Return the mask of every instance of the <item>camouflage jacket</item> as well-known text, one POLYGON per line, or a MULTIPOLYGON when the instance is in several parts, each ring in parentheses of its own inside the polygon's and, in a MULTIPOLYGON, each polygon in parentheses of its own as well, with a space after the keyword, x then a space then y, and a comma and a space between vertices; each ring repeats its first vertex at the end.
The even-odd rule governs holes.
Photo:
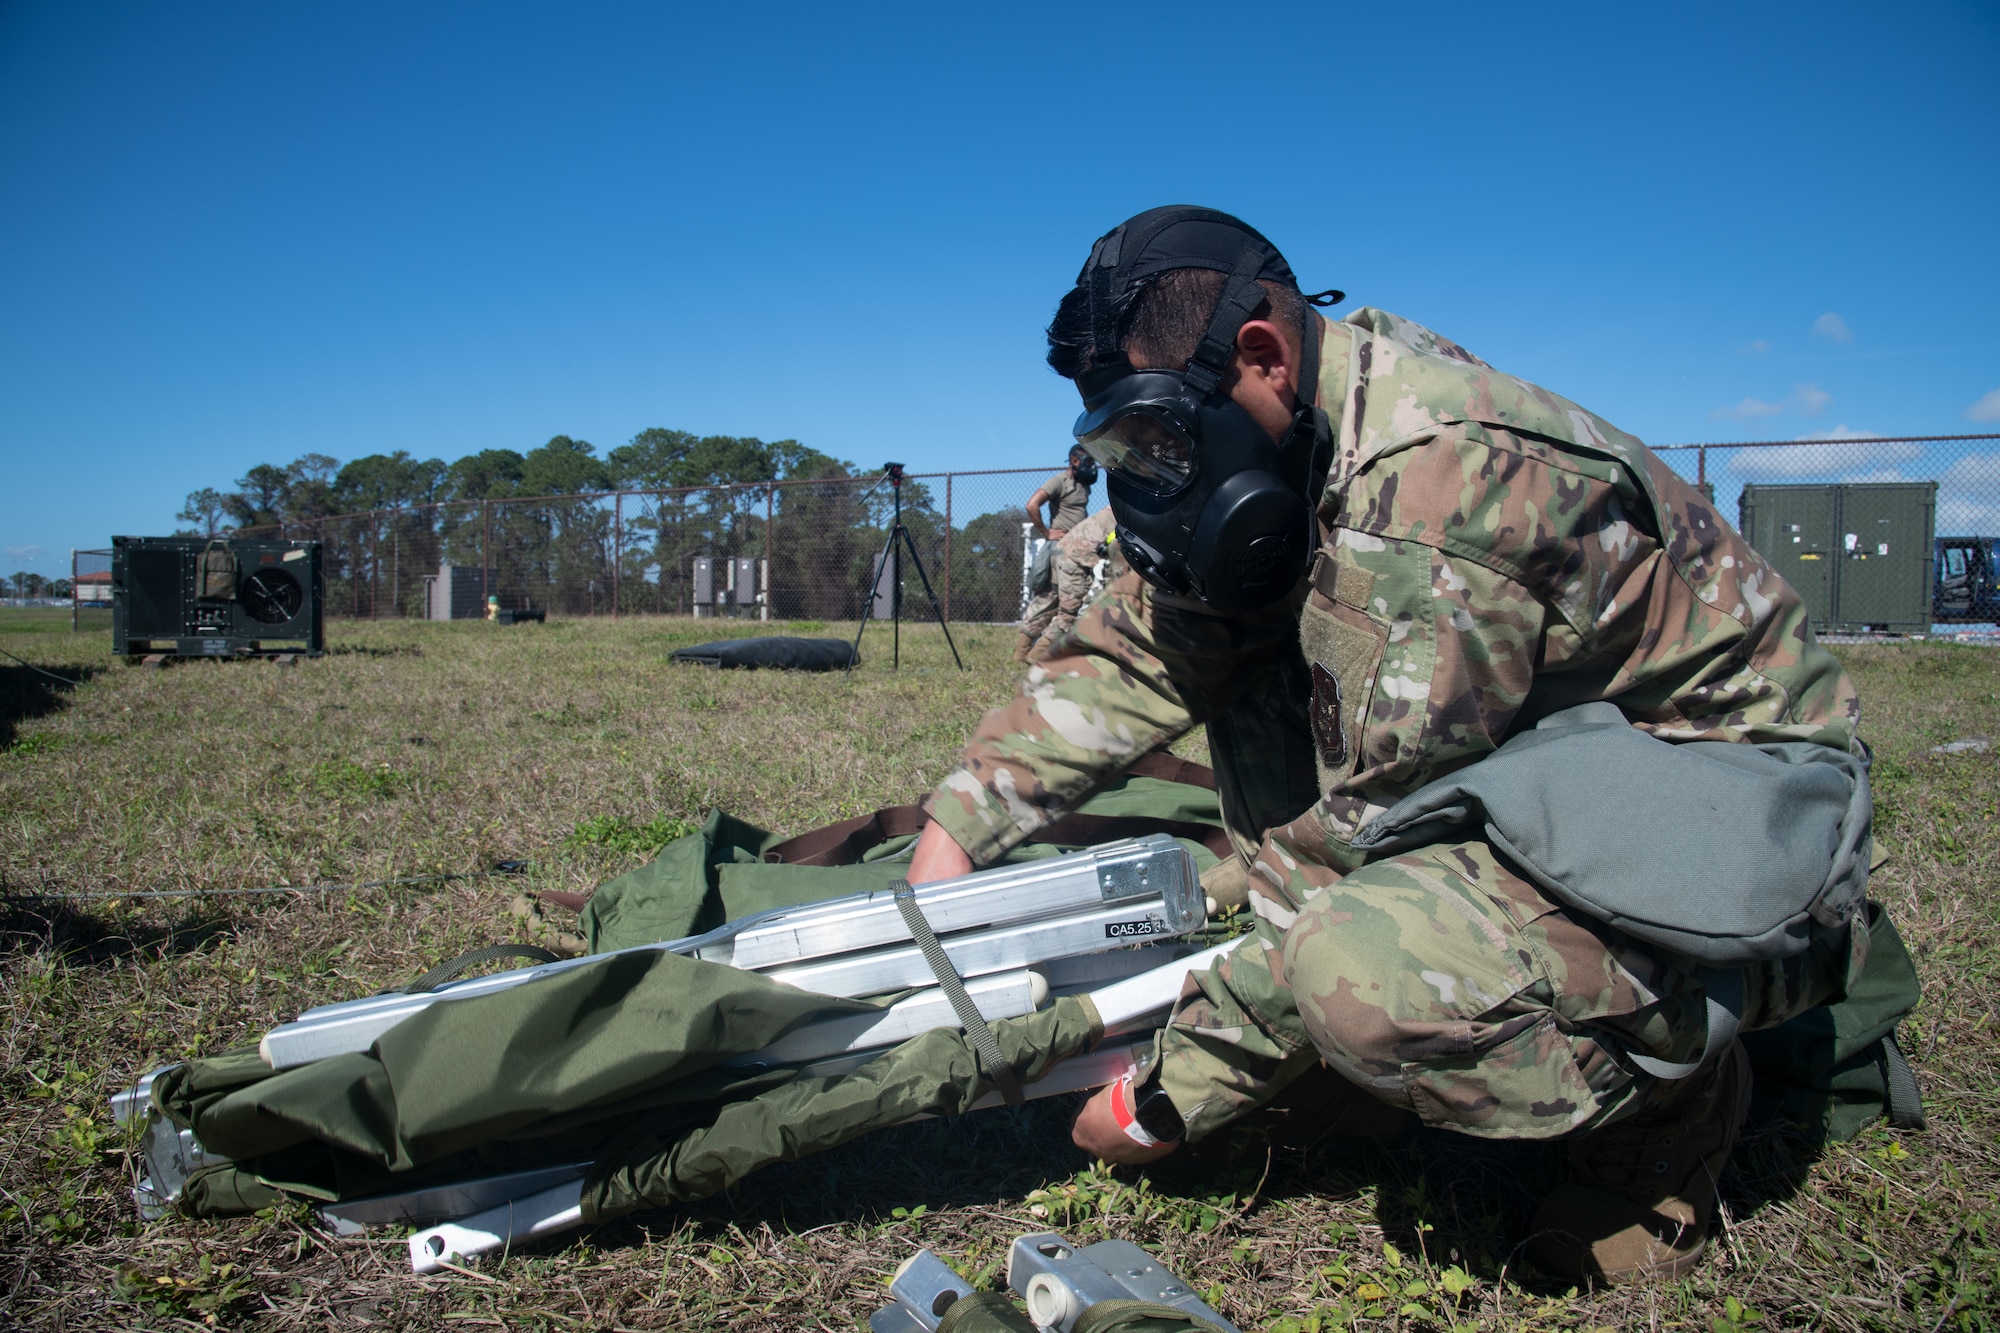
POLYGON ((1497 748, 1513 730, 1572 703, 1611 699, 1639 726, 1667 740, 1808 740, 1848 748, 1858 719, 1858 699, 1838 663, 1813 640, 1802 601, 1697 492, 1634 438, 1564 398, 1498 371, 1442 337, 1388 313, 1366 308, 1324 326, 1318 399, 1331 421, 1336 457, 1318 509, 1323 540, 1307 578, 1289 599, 1258 613, 1224 618, 1123 574, 1089 605, 1062 655, 1031 670, 1017 698, 985 716, 956 768, 932 794, 930 812, 978 864, 985 864, 1116 777, 1133 760, 1206 723, 1229 828, 1248 856, 1271 829, 1313 810, 1329 866, 1352 867, 1345 844, 1368 818, 1402 795, 1497 748))

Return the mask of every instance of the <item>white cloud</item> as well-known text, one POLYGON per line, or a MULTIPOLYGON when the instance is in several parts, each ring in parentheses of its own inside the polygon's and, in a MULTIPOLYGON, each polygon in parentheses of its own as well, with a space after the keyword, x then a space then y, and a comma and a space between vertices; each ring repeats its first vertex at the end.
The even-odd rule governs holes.
POLYGON ((1939 535, 2000 535, 2000 453, 1988 454, 1966 454, 1957 459, 1941 477, 1936 522, 1939 535))
POLYGON ((1992 492, 1996 499, 2000 499, 2000 453, 1987 454, 1967 453, 1954 461, 1941 480, 1946 486, 1979 488, 1992 492))
POLYGON ((45 548, 35 545, 7 546, 3 552, 8 559, 16 561, 30 562, 40 559, 46 552, 45 548))
POLYGON ((1953 497, 1939 501, 1936 513, 1936 528, 1938 536, 1986 536, 2000 530, 2000 503, 1986 502, 1960 497, 1953 497))
POLYGON ((2000 536, 2000 453, 1963 453, 1940 471, 1941 452, 1954 446, 1914 443, 1868 443, 1852 438, 1860 433, 1841 428, 1809 437, 1811 444, 1758 448, 1713 447, 1709 453, 1711 476, 1721 469, 1739 481, 1797 482, 1892 483, 1935 480, 1938 485, 1936 531, 1943 536, 2000 536))
POLYGON ((1838 344, 1846 344, 1854 342, 1854 335, 1842 317, 1836 312, 1828 311, 1814 321, 1811 331, 1815 335, 1827 338, 1838 344))
POLYGON ((1782 404, 1766 402, 1752 397, 1746 397, 1734 406, 1714 409, 1710 414, 1712 418, 1745 422, 1760 418, 1781 415, 1785 410, 1782 404))
POLYGON ((1964 410, 1963 416, 1970 421, 1982 423, 2000 422, 2000 388, 1987 393, 1964 410))
POLYGON ((1804 415, 1816 415, 1827 407, 1832 401, 1832 395, 1813 383, 1802 383, 1794 386, 1793 400, 1799 412, 1804 415))
POLYGON ((1829 442, 1795 446, 1738 449, 1730 452, 1727 467, 1734 476, 1748 480, 1907 480, 1903 475, 1890 476, 1893 464, 1921 458, 1925 452, 1921 445, 1911 443, 1870 445, 1847 442, 1852 436, 1828 433, 1806 438, 1829 442))
POLYGON ((1759 338, 1744 345, 1738 350, 1744 355, 1758 355, 1766 353, 1770 350, 1770 344, 1767 340, 1759 338))
POLYGON ((1803 440, 1838 440, 1871 439, 1876 438, 1879 433, 1874 431, 1852 429, 1843 422, 1830 429, 1801 435, 1793 438, 1803 440))

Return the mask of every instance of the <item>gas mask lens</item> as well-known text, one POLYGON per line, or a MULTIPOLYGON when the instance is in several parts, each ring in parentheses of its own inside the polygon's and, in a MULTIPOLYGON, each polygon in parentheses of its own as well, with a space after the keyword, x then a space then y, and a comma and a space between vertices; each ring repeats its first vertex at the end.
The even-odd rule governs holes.
POLYGON ((1119 414, 1101 427, 1078 438, 1085 449, 1105 467, 1154 493, 1167 494, 1184 486, 1193 474, 1193 449, 1188 435, 1175 421, 1144 407, 1134 407, 1119 414))

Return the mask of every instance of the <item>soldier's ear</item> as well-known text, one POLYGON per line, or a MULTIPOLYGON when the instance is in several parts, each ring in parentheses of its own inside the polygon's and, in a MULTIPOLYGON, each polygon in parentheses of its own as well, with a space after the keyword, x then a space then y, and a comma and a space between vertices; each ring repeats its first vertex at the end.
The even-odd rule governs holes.
POLYGON ((1282 440, 1288 431, 1297 400, 1299 350, 1295 341, 1270 320, 1253 320, 1245 323, 1238 332, 1232 367, 1231 398, 1252 415, 1274 440, 1282 440))
POLYGON ((1236 346, 1236 368, 1241 375, 1259 377, 1271 383, 1273 387, 1287 394, 1295 393, 1299 357, 1295 340, 1286 337, 1276 324, 1268 320, 1253 320, 1245 323, 1239 331, 1236 346))

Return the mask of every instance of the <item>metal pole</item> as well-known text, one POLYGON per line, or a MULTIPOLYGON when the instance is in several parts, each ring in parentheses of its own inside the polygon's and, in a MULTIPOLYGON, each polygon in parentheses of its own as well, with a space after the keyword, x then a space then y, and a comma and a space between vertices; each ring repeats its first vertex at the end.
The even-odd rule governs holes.
POLYGON ((1697 462, 1698 466, 1697 477, 1697 488, 1706 484, 1706 446, 1697 449, 1697 462))
POLYGON ((952 557, 953 473, 946 473, 946 495, 944 544, 943 595, 943 617, 948 621, 951 615, 952 557))
POLYGON ((492 558, 490 501, 481 499, 483 527, 482 545, 480 550, 482 566, 481 595, 482 602, 480 611, 482 618, 485 611, 485 598, 496 595, 497 576, 492 558))
POLYGON ((78 632, 79 627, 78 612, 78 586, 77 553, 75 548, 72 548, 72 633, 78 632))
MULTIPOLYGON (((890 591, 892 614, 892 669, 900 670, 900 597, 901 589, 900 568, 896 568, 896 577, 891 580, 890 591)), ((889 558, 899 565, 901 552, 897 545, 896 538, 902 532, 900 480, 892 483, 894 502, 894 519, 888 548, 889 558)))
POLYGON ((612 573, 612 618, 618 618, 620 613, 621 568, 622 564, 622 503, 623 493, 619 492, 614 498, 614 539, 612 573))
POLYGON ((769 620, 771 601, 769 575, 773 550, 773 535, 775 482, 766 485, 766 521, 764 549, 764 568, 762 576, 763 608, 763 619, 769 620))

